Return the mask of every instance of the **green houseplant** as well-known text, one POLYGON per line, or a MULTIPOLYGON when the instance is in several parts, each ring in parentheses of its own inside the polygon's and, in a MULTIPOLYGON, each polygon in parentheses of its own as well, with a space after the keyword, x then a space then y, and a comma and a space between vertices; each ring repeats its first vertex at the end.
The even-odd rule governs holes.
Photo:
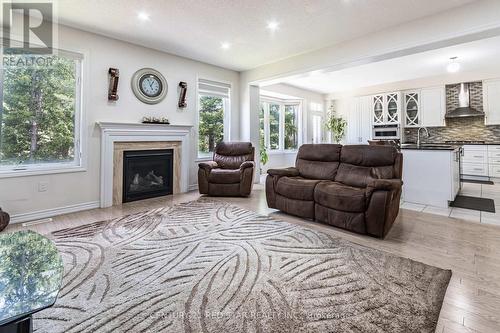
MULTIPOLYGON (((265 165, 268 162, 269 158, 268 154, 267 149, 264 143, 264 138, 265 137, 261 136, 259 142, 260 140, 260 150, 259 148, 260 156, 260 160, 261 166, 265 165)), ((261 171, 262 173, 262 169, 261 167, 261 171)))
POLYGON ((344 138, 346 130, 347 123, 342 117, 337 115, 334 109, 333 104, 329 110, 326 121, 325 127, 331 132, 333 139, 334 143, 339 143, 344 138))

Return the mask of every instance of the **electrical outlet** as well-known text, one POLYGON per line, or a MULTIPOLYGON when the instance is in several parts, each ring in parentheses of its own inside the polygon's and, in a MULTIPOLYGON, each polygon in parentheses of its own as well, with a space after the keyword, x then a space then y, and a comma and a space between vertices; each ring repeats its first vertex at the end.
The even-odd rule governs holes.
POLYGON ((38 192, 46 192, 48 191, 49 183, 48 181, 42 181, 38 183, 38 192))

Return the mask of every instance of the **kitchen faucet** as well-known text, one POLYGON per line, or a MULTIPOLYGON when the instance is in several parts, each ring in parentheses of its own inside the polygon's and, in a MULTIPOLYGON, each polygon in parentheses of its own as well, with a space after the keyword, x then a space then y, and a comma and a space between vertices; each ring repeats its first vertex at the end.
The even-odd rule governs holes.
POLYGON ((430 137, 429 133, 426 127, 421 127, 418 129, 417 136, 417 148, 420 148, 421 143, 420 142, 420 130, 422 129, 426 130, 425 131, 428 139, 430 137))

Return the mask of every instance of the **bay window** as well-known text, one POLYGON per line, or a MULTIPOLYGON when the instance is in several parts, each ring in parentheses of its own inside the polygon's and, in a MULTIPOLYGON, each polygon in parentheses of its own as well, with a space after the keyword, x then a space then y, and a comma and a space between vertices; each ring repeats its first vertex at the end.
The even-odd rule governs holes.
POLYGON ((296 101, 276 100, 261 98, 261 107, 259 123, 260 123, 260 142, 270 151, 296 151, 300 143, 300 132, 301 124, 300 120, 301 108, 301 101, 296 101))

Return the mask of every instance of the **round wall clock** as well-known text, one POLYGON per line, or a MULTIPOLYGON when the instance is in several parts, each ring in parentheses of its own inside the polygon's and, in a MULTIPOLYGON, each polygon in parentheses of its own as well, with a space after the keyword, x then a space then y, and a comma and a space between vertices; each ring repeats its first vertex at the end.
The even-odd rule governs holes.
POLYGON ((133 76, 131 81, 132 89, 137 98, 143 102, 149 104, 156 104, 162 101, 166 96, 168 89, 167 81, 161 73, 156 70, 149 68, 144 68, 135 72, 133 76))

